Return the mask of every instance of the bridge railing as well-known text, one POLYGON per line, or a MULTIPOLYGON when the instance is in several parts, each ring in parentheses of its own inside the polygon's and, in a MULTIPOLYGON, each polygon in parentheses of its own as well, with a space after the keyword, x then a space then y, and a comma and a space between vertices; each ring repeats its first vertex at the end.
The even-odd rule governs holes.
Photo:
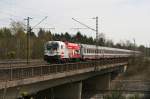
POLYGON ((104 60, 96 61, 91 61, 75 63, 59 64, 45 64, 33 65, 33 64, 29 66, 30 65, 26 66, 18 66, 11 64, 9 66, 5 67, 0 67, 0 81, 6 81, 22 79, 38 76, 48 75, 53 74, 59 73, 72 71, 84 69, 88 68, 92 68, 106 65, 110 64, 114 64, 119 63, 127 62, 127 59, 102 59, 104 60))

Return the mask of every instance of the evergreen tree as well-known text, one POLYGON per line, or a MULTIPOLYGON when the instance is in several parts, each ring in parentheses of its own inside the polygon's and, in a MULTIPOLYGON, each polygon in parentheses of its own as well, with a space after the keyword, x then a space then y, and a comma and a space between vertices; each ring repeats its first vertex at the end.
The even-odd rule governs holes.
POLYGON ((38 33, 38 38, 43 39, 44 39, 45 35, 45 29, 44 31, 41 27, 38 33))

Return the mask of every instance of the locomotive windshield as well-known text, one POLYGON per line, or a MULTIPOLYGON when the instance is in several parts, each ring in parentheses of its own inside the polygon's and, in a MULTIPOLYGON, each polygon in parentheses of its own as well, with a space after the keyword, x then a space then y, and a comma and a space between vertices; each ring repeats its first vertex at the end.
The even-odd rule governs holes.
POLYGON ((56 42, 51 42, 53 43, 48 43, 46 47, 47 47, 47 50, 57 50, 59 46, 60 45, 56 42))

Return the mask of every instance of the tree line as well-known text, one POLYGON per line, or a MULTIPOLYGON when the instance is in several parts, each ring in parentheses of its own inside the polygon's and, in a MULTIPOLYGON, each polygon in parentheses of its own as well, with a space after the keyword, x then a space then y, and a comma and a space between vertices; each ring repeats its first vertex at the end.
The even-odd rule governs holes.
MULTIPOLYGON (((150 56, 150 48, 147 48, 142 45, 138 46, 137 46, 129 41, 121 42, 114 44, 115 43, 111 40, 106 39, 104 34, 101 33, 98 38, 98 40, 95 39, 95 38, 84 35, 80 32, 78 32, 74 35, 70 35, 68 32, 64 33, 51 33, 51 31, 47 31, 41 28, 38 32, 36 36, 34 32, 32 32, 32 31, 28 34, 30 38, 29 39, 29 45, 30 50, 29 51, 31 60, 32 59, 39 59, 43 58, 44 48, 44 43, 48 41, 54 40, 65 41, 71 42, 78 43, 97 45, 111 47, 127 49, 132 50, 139 50, 143 52, 144 54, 145 55, 150 56)), ((24 25, 20 22, 11 22, 11 26, 10 28, 4 27, 5 28, 0 28, 0 59, 25 59, 27 56, 27 33, 26 33, 24 25)))

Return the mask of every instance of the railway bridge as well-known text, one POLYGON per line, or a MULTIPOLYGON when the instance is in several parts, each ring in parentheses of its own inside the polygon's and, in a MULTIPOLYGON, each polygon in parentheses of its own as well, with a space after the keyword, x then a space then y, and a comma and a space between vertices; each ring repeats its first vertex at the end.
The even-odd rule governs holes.
POLYGON ((35 99, 81 99, 82 97, 82 93, 87 90, 105 90, 109 89, 110 83, 119 73, 125 72, 128 62, 129 58, 127 57, 121 57, 119 58, 106 58, 99 60, 95 61, 97 60, 83 62, 71 63, 59 64, 37 63, 29 63, 27 64, 23 63, 19 63, 15 64, 15 63, 4 64, 0 63, 0 99, 16 99, 25 95, 31 96, 35 99), (46 96, 47 92, 50 96, 46 96))

